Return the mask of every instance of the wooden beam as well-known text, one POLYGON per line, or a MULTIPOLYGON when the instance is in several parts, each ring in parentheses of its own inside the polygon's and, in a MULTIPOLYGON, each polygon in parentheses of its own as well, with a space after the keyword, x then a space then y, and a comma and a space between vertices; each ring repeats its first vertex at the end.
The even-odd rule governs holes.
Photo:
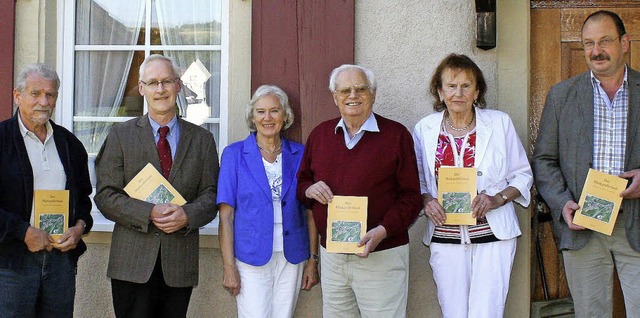
POLYGON ((15 1, 3 1, 0 5, 0 82, 5 84, 0 87, 0 121, 11 117, 13 110, 13 100, 12 96, 13 84, 14 60, 15 14, 15 1))

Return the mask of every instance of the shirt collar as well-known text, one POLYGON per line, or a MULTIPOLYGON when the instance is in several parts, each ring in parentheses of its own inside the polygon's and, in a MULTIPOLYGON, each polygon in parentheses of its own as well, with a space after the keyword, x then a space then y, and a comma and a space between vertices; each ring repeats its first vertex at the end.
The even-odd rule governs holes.
MULTIPOLYGON (((590 75, 592 82, 592 83, 595 87, 596 84, 599 88, 601 84, 601 81, 594 75, 593 71, 590 71, 590 75)), ((622 88, 626 83, 627 85, 627 77, 628 73, 627 72, 627 67, 625 63, 625 70, 623 80, 623 82, 621 86, 622 88)))
MULTIPOLYGON (((19 127, 21 134, 23 138, 29 133, 35 135, 35 134, 27 129, 22 120, 19 111, 18 114, 18 119, 19 127)), ((45 140, 45 143, 53 134, 53 130, 52 126, 48 120, 45 124, 45 126, 47 133, 45 140)))
MULTIPOLYGON (((167 134, 172 135, 174 131, 175 133, 175 129, 177 122, 177 116, 174 116, 169 122, 166 126, 169 127, 169 133, 167 134)), ((161 126, 149 116, 149 121, 152 127, 152 129, 154 137, 158 135, 158 130, 161 126)))
MULTIPOLYGON (((373 112, 371 112, 370 116, 367 118, 356 134, 361 132, 362 131, 376 132, 380 132, 377 122, 377 121, 373 112)), ((343 118, 341 118, 338 123, 334 129, 334 133, 337 133, 338 129, 338 128, 342 128, 346 133, 347 129, 347 128, 343 118)))

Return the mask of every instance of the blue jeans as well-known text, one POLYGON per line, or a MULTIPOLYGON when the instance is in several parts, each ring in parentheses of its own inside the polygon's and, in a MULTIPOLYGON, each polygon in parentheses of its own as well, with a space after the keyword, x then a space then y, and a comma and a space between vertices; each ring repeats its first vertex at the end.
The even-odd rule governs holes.
POLYGON ((0 269, 0 317, 6 318, 53 317, 72 317, 73 313, 75 289, 75 266, 69 256, 53 248, 51 252, 43 251, 25 254, 22 268, 18 270, 0 269))

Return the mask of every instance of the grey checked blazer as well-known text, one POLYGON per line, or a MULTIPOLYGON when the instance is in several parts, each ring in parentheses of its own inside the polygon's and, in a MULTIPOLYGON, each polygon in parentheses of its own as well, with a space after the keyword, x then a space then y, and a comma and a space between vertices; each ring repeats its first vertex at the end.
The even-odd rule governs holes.
POLYGON ((141 283, 147 282, 153 271, 157 256, 160 251, 165 281, 171 287, 186 287, 198 285, 199 228, 212 221, 216 214, 216 199, 218 168, 218 158, 215 141, 211 133, 200 127, 179 119, 180 135, 176 152, 169 178, 171 183, 187 202, 183 207, 189 219, 188 226, 172 234, 166 234, 154 226, 149 219, 153 204, 131 198, 123 192, 123 187, 149 162, 160 171, 160 163, 149 119, 146 115, 115 126, 111 130, 96 160, 97 184, 95 200, 97 206, 104 216, 116 223, 113 233, 107 276, 119 280, 141 283))
MULTIPOLYGON (((570 230, 560 214, 567 200, 578 202, 589 169, 592 165, 593 157, 594 112, 593 99, 594 95, 589 71, 577 76, 561 82, 553 86, 548 93, 541 120, 539 132, 535 147, 532 164, 537 189, 549 206, 553 215, 553 228, 558 248, 574 250, 584 247, 590 238, 591 230, 577 231, 570 230)), ((624 171, 640 168, 640 73, 627 67, 629 99, 626 150, 624 171)), ((619 216, 621 222, 625 222, 627 237, 632 248, 640 253, 640 200, 623 200, 622 208, 624 213, 619 216)))

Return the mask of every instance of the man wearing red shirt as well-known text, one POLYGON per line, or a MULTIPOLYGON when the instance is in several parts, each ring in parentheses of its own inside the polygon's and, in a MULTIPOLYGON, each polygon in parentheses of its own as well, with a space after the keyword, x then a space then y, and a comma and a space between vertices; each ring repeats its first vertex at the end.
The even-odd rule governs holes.
POLYGON ((319 124, 309 135, 298 177, 298 197, 313 213, 321 238, 321 256, 323 303, 323 316, 328 317, 352 316, 405 317, 408 288, 409 245, 408 228, 415 220, 421 208, 421 200, 417 167, 412 138, 407 129, 402 125, 372 112, 376 91, 375 76, 371 70, 357 65, 342 65, 332 71, 329 87, 342 117, 319 124), (331 201, 334 195, 368 197, 367 231, 358 244, 365 247, 363 253, 355 254, 326 253, 327 203, 331 201))

